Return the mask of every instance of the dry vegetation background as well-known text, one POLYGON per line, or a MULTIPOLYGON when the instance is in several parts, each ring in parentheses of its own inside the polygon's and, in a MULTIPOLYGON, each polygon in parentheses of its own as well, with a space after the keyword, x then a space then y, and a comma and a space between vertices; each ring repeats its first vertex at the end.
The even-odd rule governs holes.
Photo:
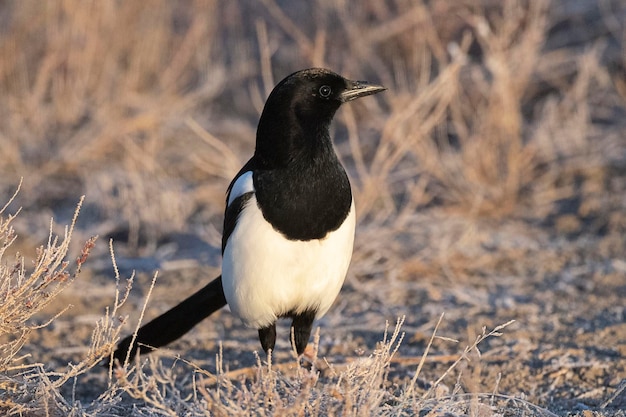
POLYGON ((619 0, 557 1, 469 0, 259 1, 6 1, 0 3, 0 206, 8 203, 0 215, 0 411, 5 415, 351 415, 600 416, 624 415, 626 368, 626 4, 619 0), (318 357, 311 369, 296 366, 284 337, 271 364, 256 356, 257 335, 222 310, 175 344, 120 371, 98 366, 120 336, 133 332, 143 310, 148 319, 172 306, 218 274, 223 195, 229 181, 253 151, 256 123, 266 96, 277 81, 297 69, 322 65, 349 77, 380 82, 389 88, 385 93, 342 108, 333 127, 337 149, 352 178, 359 219, 353 263, 345 287, 331 312, 319 322, 318 357), (405 316, 402 326, 393 331, 397 318, 405 316))

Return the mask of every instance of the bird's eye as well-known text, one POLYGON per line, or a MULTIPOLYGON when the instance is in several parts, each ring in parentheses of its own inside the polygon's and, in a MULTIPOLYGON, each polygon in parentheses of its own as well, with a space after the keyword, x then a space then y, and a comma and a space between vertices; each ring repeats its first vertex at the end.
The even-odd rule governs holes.
POLYGON ((331 87, 327 85, 324 85, 320 87, 319 92, 320 96, 324 98, 328 98, 330 95, 332 91, 331 87))

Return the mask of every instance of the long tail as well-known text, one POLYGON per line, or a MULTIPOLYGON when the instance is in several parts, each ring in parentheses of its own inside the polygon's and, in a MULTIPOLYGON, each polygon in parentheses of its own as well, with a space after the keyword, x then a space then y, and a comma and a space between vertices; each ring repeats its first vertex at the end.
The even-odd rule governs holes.
MULTIPOLYGON (((138 351, 142 353, 150 352, 157 348, 165 345, 181 337, 201 321, 227 304, 222 285, 222 279, 221 275, 204 287, 171 309, 141 327, 138 331, 128 358, 133 358, 138 351)), ((133 338, 132 334, 123 339, 118 345, 112 357, 123 363, 129 350, 133 338)))

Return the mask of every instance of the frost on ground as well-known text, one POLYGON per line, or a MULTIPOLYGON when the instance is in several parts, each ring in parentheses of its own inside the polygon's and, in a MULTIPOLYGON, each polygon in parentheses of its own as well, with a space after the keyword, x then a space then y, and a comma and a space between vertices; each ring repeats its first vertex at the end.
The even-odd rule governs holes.
POLYGON ((618 1, 381 1, 293 3, 196 0, 192 2, 116 2, 48 1, 44 9, 22 1, 0 5, 0 175, 0 205, 9 202, 0 215, 0 410, 6 415, 225 415, 620 416, 626 407, 626 146, 625 5, 618 1), (140 319, 155 317, 219 274, 221 226, 225 188, 253 149, 255 126, 265 98, 277 78, 311 65, 329 67, 349 77, 379 81, 389 88, 383 95, 341 110, 333 127, 336 146, 352 180, 359 218, 352 266, 338 301, 320 322, 312 360, 297 363, 284 336, 271 360, 259 353, 257 336, 223 309, 175 343, 120 370, 99 366, 120 336, 132 333, 140 319))

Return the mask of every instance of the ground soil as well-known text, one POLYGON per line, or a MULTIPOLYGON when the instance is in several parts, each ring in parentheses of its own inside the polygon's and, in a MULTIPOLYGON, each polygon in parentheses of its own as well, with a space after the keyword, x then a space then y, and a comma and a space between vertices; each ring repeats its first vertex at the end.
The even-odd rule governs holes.
MULTIPOLYGON (((390 382, 401 388, 412 377, 440 315, 445 314, 436 334, 459 341, 435 340, 418 382, 426 389, 442 375, 461 353, 482 331, 483 326, 489 331, 512 320, 499 337, 488 338, 478 346, 481 354, 470 352, 471 362, 464 362, 442 382, 451 391, 457 386, 466 393, 499 393, 522 399, 561 415, 613 415, 626 407, 626 395, 623 390, 626 373, 626 264, 622 256, 626 241, 620 227, 589 228, 582 220, 564 236, 557 220, 554 224, 536 223, 522 219, 495 221, 468 220, 462 216, 433 210, 424 214, 421 225, 424 230, 442 230, 457 238, 457 244, 447 251, 449 260, 430 271, 424 269, 428 261, 416 253, 414 265, 409 262, 392 280, 389 275, 350 276, 335 306, 318 324, 320 328, 319 355, 336 367, 341 367, 357 357, 370 354, 382 338, 386 320, 392 324, 403 315, 405 337, 391 366, 390 382)), ((26 349, 52 369, 62 367, 69 361, 78 361, 84 355, 95 320, 112 299, 115 287, 106 269, 102 271, 88 271, 51 306, 53 310, 71 302, 75 306, 48 327, 35 333, 26 349)), ((177 354, 214 373, 216 357, 221 345, 225 372, 236 371, 254 366, 257 360, 252 351, 260 350, 255 330, 246 328, 225 309, 198 325, 190 334, 160 352, 166 364, 177 354)), ((187 263, 176 260, 176 251, 168 263, 188 266, 162 271, 145 316, 150 318, 170 307, 218 273, 214 266, 196 264, 186 251, 187 263)), ((127 334, 136 320, 152 274, 145 271, 139 273, 128 307, 129 319, 127 334)), ((69 388, 86 401, 98 395, 105 386, 105 370, 95 369, 85 379, 91 383, 69 388)), ((292 361, 287 342, 288 328, 285 322, 280 328, 275 363, 292 361)), ((623 211, 615 211, 595 220, 623 223, 626 217, 623 211)), ((178 362, 179 372, 185 374, 185 364, 178 362)), ((101 264, 106 265, 106 256, 102 254, 101 264)), ((133 262, 122 257, 121 264, 133 262)))

